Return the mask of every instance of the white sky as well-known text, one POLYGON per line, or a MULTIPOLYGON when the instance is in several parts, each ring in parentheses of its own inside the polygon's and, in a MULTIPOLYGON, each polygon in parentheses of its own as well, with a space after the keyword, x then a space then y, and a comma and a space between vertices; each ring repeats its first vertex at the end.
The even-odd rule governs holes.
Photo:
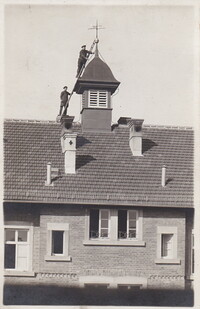
MULTIPOLYGON (((113 122, 117 121, 120 116, 125 116, 144 119, 144 123, 149 124, 194 126, 195 78, 195 62, 194 9, 189 6, 156 6, 114 5, 110 6, 96 5, 6 5, 4 18, 5 22, 4 34, 5 40, 5 88, 4 118, 55 120, 59 110, 60 102, 59 97, 64 85, 68 85, 70 92, 73 88, 77 67, 77 60, 81 45, 86 44, 89 50, 95 36, 94 30, 87 30, 90 26, 95 24, 96 18, 105 29, 100 31, 99 51, 111 69, 116 79, 120 81, 119 91, 113 97, 113 122)), ((70 115, 74 115, 76 120, 80 120, 80 96, 74 93, 68 110, 70 115)))

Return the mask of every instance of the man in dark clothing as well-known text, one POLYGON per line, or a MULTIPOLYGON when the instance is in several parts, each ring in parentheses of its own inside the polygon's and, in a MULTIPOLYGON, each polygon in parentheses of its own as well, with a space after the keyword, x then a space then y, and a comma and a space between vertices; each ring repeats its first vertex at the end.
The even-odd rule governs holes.
POLYGON ((63 87, 64 90, 61 92, 60 97, 61 101, 59 115, 60 116, 62 112, 63 106, 65 109, 66 103, 67 105, 67 107, 64 112, 63 115, 66 115, 68 106, 69 104, 67 103, 69 95, 71 94, 67 91, 68 87, 66 86, 63 87))
POLYGON ((78 65, 77 73, 76 78, 77 78, 82 68, 85 64, 88 58, 89 54, 94 54, 93 52, 86 50, 86 45, 84 45, 80 48, 82 48, 79 54, 78 65))

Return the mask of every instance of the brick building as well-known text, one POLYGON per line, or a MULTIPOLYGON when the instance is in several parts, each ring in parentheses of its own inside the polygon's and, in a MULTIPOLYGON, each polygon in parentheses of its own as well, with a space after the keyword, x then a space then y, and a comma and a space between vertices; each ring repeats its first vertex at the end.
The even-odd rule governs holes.
POLYGON ((194 271, 192 238, 193 224, 193 129, 184 127, 151 126, 143 124, 143 120, 121 117, 117 124, 111 126, 112 114, 111 96, 119 85, 107 64, 100 59, 96 50, 95 57, 87 66, 82 76, 77 80, 74 91, 82 96, 82 119, 81 124, 73 122, 73 117, 63 117, 62 125, 51 121, 6 120, 4 128, 4 212, 5 234, 5 285, 12 285, 42 285, 55 284, 60 286, 81 287, 94 286, 106 289, 186 289, 191 287, 192 277, 194 271))

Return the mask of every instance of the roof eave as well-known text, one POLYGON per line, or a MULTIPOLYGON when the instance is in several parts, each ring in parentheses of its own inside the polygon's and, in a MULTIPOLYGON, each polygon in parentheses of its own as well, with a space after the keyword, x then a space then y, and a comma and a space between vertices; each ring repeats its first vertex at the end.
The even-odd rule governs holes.
POLYGON ((85 90, 94 89, 109 90, 111 93, 112 94, 115 92, 118 87, 120 83, 121 82, 116 82, 100 81, 96 81, 82 80, 78 80, 75 85, 74 90, 77 94, 82 94, 85 90))

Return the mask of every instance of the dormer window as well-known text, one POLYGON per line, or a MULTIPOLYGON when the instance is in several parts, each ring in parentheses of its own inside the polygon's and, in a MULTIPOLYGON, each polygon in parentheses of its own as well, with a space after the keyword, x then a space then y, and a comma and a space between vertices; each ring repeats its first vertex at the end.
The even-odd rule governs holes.
POLYGON ((89 90, 89 107, 106 108, 108 107, 108 92, 104 90, 89 90))

